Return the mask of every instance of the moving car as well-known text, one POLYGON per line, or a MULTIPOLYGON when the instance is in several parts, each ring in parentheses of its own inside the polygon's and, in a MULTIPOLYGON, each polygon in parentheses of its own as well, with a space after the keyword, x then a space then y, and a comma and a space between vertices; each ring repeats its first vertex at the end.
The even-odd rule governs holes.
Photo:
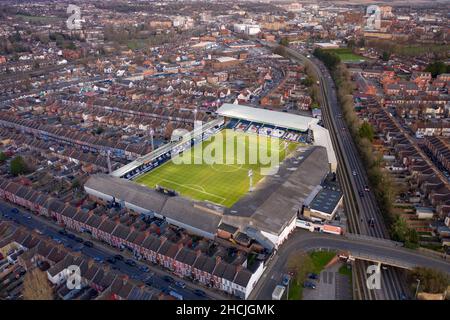
POLYGON ((92 247, 95 245, 93 243, 89 241, 85 241, 84 244, 86 247, 92 247))

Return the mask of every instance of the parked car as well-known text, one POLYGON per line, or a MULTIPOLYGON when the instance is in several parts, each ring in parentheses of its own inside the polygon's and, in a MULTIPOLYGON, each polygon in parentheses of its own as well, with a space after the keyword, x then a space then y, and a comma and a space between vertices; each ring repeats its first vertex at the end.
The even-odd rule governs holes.
POLYGON ((364 197, 364 193, 361 191, 359 191, 359 195, 360 197, 364 197))
POLYGON ((180 288, 184 288, 183 289, 187 286, 186 285, 185 283, 181 281, 177 281, 176 283, 175 281, 175 285, 180 288))
POLYGON ((123 261, 124 259, 125 258, 121 255, 119 254, 115 254, 117 255, 114 255, 114 258, 119 261, 123 261))
POLYGON ((74 240, 77 242, 82 243, 84 240, 80 237, 76 237, 78 236, 74 237, 74 240))
POLYGON ((309 279, 318 280, 319 280, 319 275, 315 273, 309 273, 308 276, 309 279))
POLYGON ((137 265, 136 261, 135 261, 131 259, 127 259, 126 258, 125 263, 130 266, 135 266, 137 265))
POLYGON ((174 279, 172 277, 165 275, 164 277, 163 275, 163 280, 167 282, 172 283, 174 282, 174 279))
POLYGON ((206 295, 205 291, 199 289, 195 289, 194 292, 194 294, 200 297, 206 297, 206 295))
POLYGON ((146 273, 149 272, 149 267, 145 265, 140 265, 139 268, 139 270, 146 273))
POLYGON ((105 260, 109 263, 114 264, 116 263, 116 259, 113 257, 109 257, 105 260))
POLYGON ((307 281, 305 282, 304 283, 304 288, 316 289, 316 285, 314 283, 307 281))
POLYGON ((103 263, 104 260, 100 257, 94 257, 94 261, 98 262, 99 263, 103 263))
POLYGON ((67 233, 67 237, 71 239, 75 239, 76 236, 73 234, 71 234, 67 233))
POLYGON ((282 283, 284 286, 288 286, 290 281, 290 276, 286 274, 284 276, 283 274, 282 283))
POLYGON ((64 229, 62 229, 57 232, 62 235, 67 235, 68 234, 66 230, 64 229))
POLYGON ((17 208, 13 208, 12 207, 11 212, 16 214, 20 212, 19 211, 17 208))
POLYGON ((86 247, 92 247, 95 245, 90 241, 85 241, 84 244, 86 247))

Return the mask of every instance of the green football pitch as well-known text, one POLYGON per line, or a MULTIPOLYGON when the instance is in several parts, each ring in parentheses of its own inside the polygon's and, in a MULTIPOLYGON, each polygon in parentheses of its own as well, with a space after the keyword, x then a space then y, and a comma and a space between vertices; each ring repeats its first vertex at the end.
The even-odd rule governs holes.
POLYGON ((249 170, 253 170, 252 181, 254 187, 269 171, 274 172, 277 165, 300 144, 296 142, 288 142, 284 140, 275 138, 267 139, 256 134, 237 132, 227 129, 219 132, 211 138, 196 145, 151 171, 136 178, 135 182, 153 188, 157 185, 178 191, 183 196, 198 200, 207 201, 225 206, 230 207, 249 191, 250 183, 249 170))

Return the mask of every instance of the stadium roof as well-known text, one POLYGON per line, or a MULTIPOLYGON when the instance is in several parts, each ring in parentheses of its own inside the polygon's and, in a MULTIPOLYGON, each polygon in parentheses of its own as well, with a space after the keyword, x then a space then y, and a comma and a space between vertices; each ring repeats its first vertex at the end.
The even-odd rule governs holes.
POLYGON ((254 192, 241 199, 227 211, 221 222, 233 225, 244 217, 247 217, 252 226, 260 230, 276 234, 281 234, 286 227, 297 215, 307 197, 321 182, 327 174, 329 170, 327 156, 325 148, 318 146, 314 146, 302 151, 297 151, 280 165, 277 174, 267 176, 255 186, 254 192))
POLYGON ((235 104, 224 104, 216 111, 220 115, 226 117, 239 119, 271 125, 284 128, 301 131, 306 131, 310 126, 319 122, 319 120, 315 118, 281 112, 235 104))
POLYGON ((128 180, 104 174, 97 174, 91 176, 85 184, 86 191, 91 190, 91 194, 101 197, 105 196, 114 197, 119 204, 122 200, 126 206, 136 207, 142 210, 162 215, 171 223, 189 230, 193 228, 197 231, 213 235, 215 234, 221 219, 220 213, 212 214, 196 206, 196 202, 178 196, 172 197, 161 193, 155 190, 128 180))

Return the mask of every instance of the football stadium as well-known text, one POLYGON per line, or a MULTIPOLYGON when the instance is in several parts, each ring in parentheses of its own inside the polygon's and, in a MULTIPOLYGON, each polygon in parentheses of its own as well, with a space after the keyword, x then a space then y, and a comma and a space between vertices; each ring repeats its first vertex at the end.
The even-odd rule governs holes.
MULTIPOLYGON (((315 118, 234 104, 224 104, 217 111, 215 120, 199 126, 194 126, 194 130, 176 135, 169 143, 131 162, 109 174, 98 174, 91 176, 85 185, 86 192, 98 200, 117 203, 138 214, 160 219, 194 234, 211 239, 222 238, 244 246, 255 241, 270 252, 281 244, 296 227, 297 218, 305 207, 322 192, 320 186, 336 167, 336 160, 328 131, 319 124, 319 120, 315 118)), ((323 200, 315 211, 333 214, 335 205, 323 200)))
POLYGON ((275 170, 277 165, 301 143, 296 141, 286 141, 281 138, 261 136, 232 128, 220 131, 206 141, 200 143, 185 151, 175 159, 167 161, 157 169, 144 174, 137 177, 134 181, 152 188, 161 187, 177 191, 182 195, 193 199, 207 201, 228 207, 230 207, 250 190, 250 177, 253 184, 257 184, 264 176, 261 171, 264 167, 270 173, 275 170), (273 158, 274 163, 270 162, 273 158))

